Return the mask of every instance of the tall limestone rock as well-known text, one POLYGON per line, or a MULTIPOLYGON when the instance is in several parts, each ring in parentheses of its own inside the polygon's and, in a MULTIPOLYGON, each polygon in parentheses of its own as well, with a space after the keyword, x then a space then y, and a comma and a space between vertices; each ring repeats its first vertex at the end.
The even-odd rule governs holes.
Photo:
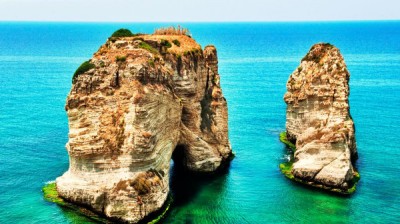
POLYGON ((342 56, 337 48, 329 44, 315 44, 302 60, 300 66, 291 74, 287 83, 287 91, 283 98, 287 105, 286 122, 286 139, 296 145, 293 164, 281 164, 281 168, 286 168, 286 173, 288 177, 310 185, 342 193, 352 193, 355 189, 355 183, 359 177, 353 166, 353 162, 357 159, 357 154, 353 121, 349 111, 349 74, 342 56))
POLYGON ((56 180, 57 191, 61 197, 68 201, 86 206, 110 218, 126 222, 135 223, 152 213, 160 209, 165 202, 169 192, 169 173, 171 157, 175 149, 182 150, 181 163, 191 171, 200 172, 213 172, 228 162, 232 153, 228 138, 227 111, 227 103, 222 93, 218 71, 217 53, 215 47, 207 46, 204 50, 188 35, 138 35, 129 37, 111 37, 83 67, 81 72, 74 77, 72 87, 67 99, 66 108, 69 124, 69 140, 66 146, 70 157, 70 166, 67 172, 56 180))

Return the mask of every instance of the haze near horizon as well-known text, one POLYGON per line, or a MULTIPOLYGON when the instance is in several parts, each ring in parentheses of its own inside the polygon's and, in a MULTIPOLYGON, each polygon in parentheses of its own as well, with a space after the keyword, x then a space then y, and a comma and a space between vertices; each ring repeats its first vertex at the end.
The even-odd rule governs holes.
POLYGON ((0 21, 71 21, 94 22, 228 22, 232 21, 239 22, 286 21, 332 21, 355 20, 396 20, 400 19, 398 11, 400 7, 400 2, 395 0, 335 0, 321 0, 317 2, 313 0, 305 0, 301 1, 285 0, 276 1, 264 0, 231 1, 227 0, 214 1, 210 0, 196 1, 173 0, 167 1, 160 0, 138 1, 115 0, 111 2, 104 0, 87 0, 83 1, 73 0, 0 0, 0 21))

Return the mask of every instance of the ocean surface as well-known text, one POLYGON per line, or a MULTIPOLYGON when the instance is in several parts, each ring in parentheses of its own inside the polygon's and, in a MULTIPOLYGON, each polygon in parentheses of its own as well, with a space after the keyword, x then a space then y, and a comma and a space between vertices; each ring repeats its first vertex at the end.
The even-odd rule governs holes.
MULTIPOLYGON (((399 142, 400 114, 400 21, 388 22, 269 23, 197 23, 179 24, 190 29, 193 36, 203 47, 211 43, 217 47, 222 88, 228 102, 229 114, 229 137, 236 156, 227 171, 209 178, 195 178, 172 168, 171 187, 176 200, 164 223, 400 223, 400 146, 399 142), (341 50, 350 71, 350 107, 355 124, 359 159, 356 164, 361 176, 356 193, 349 197, 341 197, 305 187, 287 180, 280 172, 278 166, 285 159, 286 147, 278 141, 279 133, 285 129, 285 104, 283 100, 287 79, 314 43, 329 42, 341 50)), ((116 29, 124 27, 136 32, 151 33, 158 27, 177 24, 145 23, 20 23, 0 22, 0 223, 91 223, 88 219, 43 200, 41 189, 43 185, 61 175, 68 169, 68 156, 65 146, 67 141, 68 125, 64 107, 66 98, 71 86, 71 77, 77 67, 97 50, 116 29)))

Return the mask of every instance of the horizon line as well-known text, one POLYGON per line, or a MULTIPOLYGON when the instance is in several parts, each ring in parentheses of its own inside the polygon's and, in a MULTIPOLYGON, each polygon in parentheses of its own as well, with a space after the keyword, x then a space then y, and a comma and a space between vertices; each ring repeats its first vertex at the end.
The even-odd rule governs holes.
POLYGON ((400 19, 381 19, 361 20, 363 19, 357 20, 350 20, 344 19, 342 20, 257 20, 251 21, 253 20, 245 21, 227 21, 223 20, 219 21, 108 21, 102 20, 97 21, 91 20, 0 20, 0 23, 9 22, 19 23, 17 22, 25 23, 31 22, 34 23, 303 23, 310 22, 308 23, 319 22, 328 22, 326 23, 333 22, 400 22, 400 19))

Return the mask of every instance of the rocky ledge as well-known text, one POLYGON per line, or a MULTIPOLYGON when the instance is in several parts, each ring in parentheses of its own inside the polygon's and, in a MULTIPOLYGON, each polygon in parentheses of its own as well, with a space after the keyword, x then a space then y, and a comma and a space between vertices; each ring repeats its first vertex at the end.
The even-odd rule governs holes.
POLYGON ((322 43, 314 45, 308 53, 302 60, 300 66, 291 74, 287 83, 287 91, 283 98, 287 105, 286 119, 286 133, 281 133, 280 139, 289 146, 294 153, 292 160, 280 165, 282 172, 291 179, 313 186, 345 194, 353 193, 359 176, 352 163, 357 159, 357 154, 353 121, 349 111, 349 74, 342 56, 337 48, 329 44, 322 43))
POLYGON ((221 91, 216 47, 208 46, 203 50, 197 42, 186 34, 186 30, 167 29, 161 34, 146 35, 142 34, 134 35, 124 30, 115 33, 94 55, 90 60, 82 64, 73 77, 73 84, 65 108, 67 112, 69 124, 69 140, 66 146, 69 154, 70 164, 68 171, 56 180, 57 192, 63 200, 84 206, 111 219, 135 224, 161 208, 168 198, 170 161, 174 151, 179 151, 179 161, 188 169, 195 172, 209 173, 215 171, 228 162, 232 155, 230 144, 228 138, 227 103, 221 91))

